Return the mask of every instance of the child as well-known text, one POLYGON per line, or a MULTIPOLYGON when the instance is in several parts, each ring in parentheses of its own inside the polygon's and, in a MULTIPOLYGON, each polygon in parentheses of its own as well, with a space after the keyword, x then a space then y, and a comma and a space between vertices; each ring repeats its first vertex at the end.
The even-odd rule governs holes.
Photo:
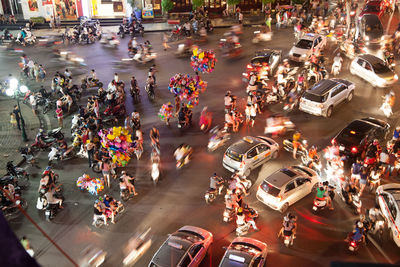
POLYGON ((13 127, 13 128, 17 128, 17 123, 15 115, 12 111, 10 114, 10 122, 13 127))

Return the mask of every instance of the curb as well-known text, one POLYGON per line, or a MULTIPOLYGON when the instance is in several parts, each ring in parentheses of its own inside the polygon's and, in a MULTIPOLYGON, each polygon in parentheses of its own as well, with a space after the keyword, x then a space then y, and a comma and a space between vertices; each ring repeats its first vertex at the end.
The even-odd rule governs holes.
MULTIPOLYGON (((170 29, 164 29, 148 30, 144 30, 144 32, 160 32, 171 31, 172 29, 172 28, 170 29)), ((254 26, 263 25, 263 22, 260 22, 256 23, 251 23, 243 24, 244 27, 250 27, 254 26)), ((229 25, 221 25, 215 26, 212 28, 229 28, 238 24, 233 24, 229 25)))

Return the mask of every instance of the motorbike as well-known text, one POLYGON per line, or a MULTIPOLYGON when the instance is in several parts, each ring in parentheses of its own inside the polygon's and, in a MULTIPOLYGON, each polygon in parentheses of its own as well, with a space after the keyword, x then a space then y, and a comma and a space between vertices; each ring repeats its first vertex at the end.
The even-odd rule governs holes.
POLYGON ((56 161, 67 160, 72 158, 74 157, 76 153, 75 149, 70 150, 66 155, 66 152, 62 155, 60 150, 60 149, 52 145, 51 150, 48 155, 48 165, 51 166, 55 160, 56 161), (64 157, 61 159, 62 156, 64 157))
MULTIPOLYGON (((307 153, 308 155, 306 147, 307 141, 303 139, 302 139, 298 141, 302 144, 298 147, 296 154, 296 156, 301 156, 299 157, 306 156, 307 153)), ((294 148, 293 145, 293 140, 291 139, 285 139, 283 142, 283 148, 287 151, 291 153, 292 153, 294 148)))
MULTIPOLYGON (((238 123, 239 123, 239 128, 242 123, 243 125, 244 120, 244 118, 243 114, 235 110, 235 117, 238 123)), ((232 130, 232 125, 226 122, 224 124, 224 131, 228 133, 228 132, 232 130)))
POLYGON ((150 53, 145 55, 140 54, 142 53, 137 53, 131 58, 137 62, 142 63, 142 64, 147 63, 156 59, 157 55, 155 52, 150 53))
POLYGON ((56 108, 56 106, 54 102, 48 98, 46 98, 45 101, 43 109, 43 114, 45 114, 49 112, 51 110, 56 108))
POLYGON ((154 86, 150 86, 150 84, 146 84, 145 89, 146 93, 147 92, 149 99, 153 101, 155 97, 154 87, 156 86, 152 85, 154 86))
POLYGON ((230 134, 225 132, 224 133, 222 137, 223 138, 217 138, 216 130, 214 130, 215 128, 219 126, 215 126, 210 132, 213 134, 210 139, 207 146, 209 152, 213 152, 214 151, 225 144, 226 142, 230 140, 230 134))
POLYGON ((316 171, 318 175, 321 175, 322 171, 322 165, 320 160, 319 157, 315 157, 312 159, 309 157, 308 150, 307 153, 303 154, 301 157, 302 164, 307 167, 316 171))
POLYGON ((352 200, 351 203, 347 203, 347 202, 344 196, 345 193, 343 187, 338 193, 340 194, 341 198, 346 204, 350 206, 351 210, 352 208, 354 212, 357 216, 357 214, 361 214, 362 201, 361 201, 359 193, 351 193, 352 200))
POLYGON ((111 105, 107 107, 103 114, 107 116, 113 116, 115 120, 115 117, 121 117, 125 116, 126 112, 125 105, 123 104, 116 104, 118 105, 111 106, 111 105))
POLYGON ((247 234, 250 228, 250 223, 247 222, 241 225, 236 227, 236 236, 241 237, 239 236, 243 236, 247 234))
POLYGON ((391 117, 393 114, 392 108, 390 104, 386 101, 384 100, 380 108, 380 109, 384 114, 387 118, 391 117))
MULTIPOLYGON (((117 203, 117 208, 115 212, 115 219, 121 214, 125 211, 124 205, 119 201, 117 203)), ((96 219, 95 217, 94 225, 97 229, 98 228, 104 225, 105 222, 104 221, 101 217, 97 217, 96 219)), ((107 218, 107 220, 109 219, 111 218, 107 218)))
POLYGON ((87 76, 81 80, 81 88, 84 89, 96 87, 101 88, 99 87, 103 87, 103 83, 98 80, 99 79, 93 79, 87 76))
POLYGON ((206 191, 205 196, 205 200, 207 204, 209 204, 213 202, 216 198, 217 196, 222 194, 224 187, 223 181, 221 177, 221 179, 219 183, 218 182, 217 188, 210 188, 206 191))
POLYGON ((283 236, 283 241, 285 246, 288 247, 293 245, 293 234, 291 235, 286 235, 284 231, 283 236))
MULTIPOLYGON (((125 37, 125 33, 127 33, 125 27, 125 25, 121 24, 119 27, 119 31, 117 33, 118 36, 123 39, 125 37)), ((128 28, 128 32, 129 34, 129 30, 128 28)))
POLYGON ((150 247, 152 243, 151 228, 148 228, 148 229, 142 232, 137 233, 135 236, 130 239, 127 245, 124 250, 124 256, 123 262, 124 266, 133 266, 139 259, 143 254, 145 254, 150 247))
POLYGON ((21 180, 29 180, 29 174, 23 169, 14 165, 13 162, 14 161, 8 161, 6 165, 7 175, 8 175, 16 177, 21 180))
POLYGON ((134 103, 136 103, 140 102, 140 92, 139 87, 135 86, 137 87, 133 88, 131 86, 130 91, 130 93, 133 99, 134 103))
POLYGON ((179 44, 176 52, 175 53, 176 56, 179 57, 191 57, 192 53, 192 52, 191 48, 184 44, 179 44))
POLYGON ((267 134, 276 135, 282 135, 286 133, 287 132, 295 130, 295 124, 288 118, 284 117, 278 118, 280 117, 276 118, 267 118, 267 121, 266 126, 264 129, 264 134, 269 135, 267 134))
POLYGON ((192 148, 189 148, 187 152, 180 158, 175 157, 176 161, 176 167, 177 169, 181 169, 183 166, 187 165, 191 161, 193 150, 192 148))
POLYGON ((260 31, 254 31, 254 38, 252 39, 252 43, 257 44, 261 42, 266 42, 271 41, 272 37, 272 32, 263 33, 260 31))
POLYGON ((370 175, 368 179, 369 187, 370 192, 376 191, 377 188, 380 183, 380 176, 376 176, 370 175))
POLYGON ((152 162, 151 175, 154 185, 155 183, 156 185, 159 179, 160 173, 159 166, 159 162, 152 162))
POLYGON ((24 161, 30 165, 30 166, 39 168, 38 163, 32 152, 29 147, 24 147, 19 149, 20 152, 22 157, 26 160, 24 161))
POLYGON ((223 221, 225 222, 229 222, 233 220, 236 214, 236 212, 234 208, 228 208, 226 207, 223 213, 223 221))
POLYGON ((120 45, 120 41, 114 36, 110 36, 110 35, 103 34, 101 39, 100 42, 100 43, 106 47, 112 48, 116 48, 120 45))
POLYGON ((4 209, 2 209, 2 212, 6 219, 11 219, 19 215, 20 208, 24 209, 25 210, 28 204, 26 200, 22 198, 21 197, 19 194, 15 194, 14 198, 15 200, 15 204, 8 206, 4 209))
MULTIPOLYGON (((319 211, 324 209, 327 208, 327 201, 324 197, 324 199, 315 198, 313 202, 313 205, 312 209, 316 214, 319 211)), ((333 201, 334 195, 334 189, 336 188, 330 185, 329 184, 330 189, 329 191, 329 195, 332 201, 333 201)))
POLYGON ((358 241, 351 239, 348 242, 348 247, 349 251, 354 252, 358 251, 359 248, 362 242, 362 239, 358 240, 358 241))
POLYGON ((125 202, 129 200, 133 195, 129 193, 129 190, 127 189, 120 189, 120 196, 123 202, 124 200, 125 202))

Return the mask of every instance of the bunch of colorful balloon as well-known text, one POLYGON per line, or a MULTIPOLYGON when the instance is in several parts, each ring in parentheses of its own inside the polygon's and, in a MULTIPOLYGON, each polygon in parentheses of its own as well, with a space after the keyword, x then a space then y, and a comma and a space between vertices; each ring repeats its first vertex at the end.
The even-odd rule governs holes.
POLYGON ((108 129, 100 130, 99 135, 101 139, 101 143, 103 147, 107 148, 114 164, 115 163, 120 167, 125 167, 130 159, 128 152, 129 147, 132 142, 131 138, 131 134, 127 127, 114 127, 108 129))
POLYGON ((204 91, 207 86, 207 83, 203 81, 199 77, 196 79, 188 75, 178 73, 174 75, 170 80, 170 83, 168 88, 170 91, 172 93, 179 96, 182 101, 187 100, 187 105, 190 109, 198 104, 199 100, 198 98, 200 93, 204 91))
POLYGON ((193 69, 195 71, 203 73, 209 73, 213 71, 215 67, 215 63, 217 62, 215 55, 215 54, 216 53, 211 50, 207 51, 203 51, 199 49, 197 47, 193 49, 193 54, 191 57, 191 66, 193 69))
POLYGON ((93 178, 86 174, 83 174, 82 176, 78 178, 76 183, 79 189, 89 191, 90 194, 94 195, 98 195, 104 188, 104 179, 102 178, 93 178))
POLYGON ((163 104, 160 109, 158 115, 158 117, 162 120, 160 121, 168 122, 173 116, 173 108, 174 108, 170 101, 166 104, 163 104))

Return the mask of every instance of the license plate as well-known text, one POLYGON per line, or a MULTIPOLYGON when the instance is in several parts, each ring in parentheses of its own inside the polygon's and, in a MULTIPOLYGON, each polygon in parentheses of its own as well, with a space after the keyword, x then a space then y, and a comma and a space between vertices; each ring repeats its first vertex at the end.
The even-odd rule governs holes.
POLYGON ((339 150, 342 151, 346 150, 345 149, 345 147, 343 146, 339 146, 339 150))

